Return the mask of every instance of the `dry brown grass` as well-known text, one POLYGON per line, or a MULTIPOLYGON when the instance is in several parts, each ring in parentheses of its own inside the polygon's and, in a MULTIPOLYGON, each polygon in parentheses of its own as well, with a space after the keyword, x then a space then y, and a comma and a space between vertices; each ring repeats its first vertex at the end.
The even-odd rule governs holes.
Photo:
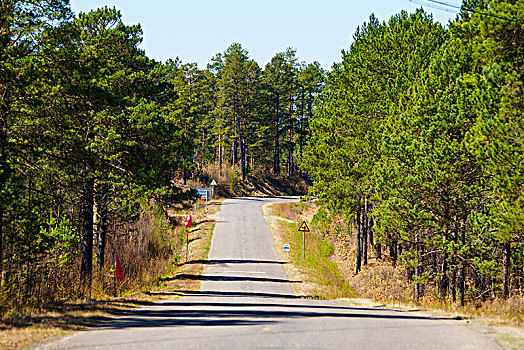
MULTIPOLYGON (((125 291, 126 284, 119 285, 119 289, 126 297, 107 297, 96 299, 87 299, 43 305, 37 308, 11 309, 0 324, 0 349, 12 349, 23 348, 42 341, 48 338, 62 335, 91 326, 110 317, 118 316, 122 310, 151 304, 158 300, 177 297, 180 290, 199 290, 199 280, 179 280, 175 278, 179 274, 200 274, 202 270, 202 263, 187 264, 185 260, 185 249, 179 252, 182 260, 175 264, 170 261, 165 261, 165 266, 170 266, 172 273, 166 274, 160 278, 154 276, 153 271, 159 272, 160 266, 154 267, 140 279, 140 289, 135 288, 125 291), (144 281, 153 278, 156 282, 152 284, 144 281)), ((208 254, 215 222, 220 207, 221 199, 209 203, 209 214, 207 219, 203 219, 204 213, 203 209, 199 209, 197 215, 193 217, 195 225, 191 230, 189 238, 191 251, 189 258, 193 261, 199 261, 206 260, 208 254)), ((184 216, 190 212, 170 211, 172 216, 184 216)), ((142 229, 155 229, 155 223, 150 226, 145 225, 142 229)), ((97 293, 96 288, 92 296, 97 293)), ((175 232, 180 233, 178 228, 175 232)))
POLYGON ((398 267, 394 267, 390 265, 378 265, 373 267, 364 267, 359 274, 353 276, 348 279, 351 284, 359 296, 363 298, 378 300, 382 302, 392 302, 394 303, 411 299, 410 290, 406 283, 404 278, 405 274, 405 269, 398 267))
POLYGON ((487 301, 481 304, 480 307, 475 310, 470 308, 468 312, 489 315, 490 317, 494 317, 505 323, 509 320, 511 324, 516 324, 520 326, 524 326, 524 296, 514 295, 507 299, 496 299, 492 301, 487 301))

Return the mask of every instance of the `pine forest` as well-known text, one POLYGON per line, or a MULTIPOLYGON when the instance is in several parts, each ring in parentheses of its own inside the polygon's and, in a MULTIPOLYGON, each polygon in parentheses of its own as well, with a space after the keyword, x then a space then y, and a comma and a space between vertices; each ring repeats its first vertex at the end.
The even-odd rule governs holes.
POLYGON ((242 195, 242 185, 250 179, 301 179, 311 184, 308 196, 317 198, 322 213, 341 222, 340 239, 354 236, 356 247, 356 273, 360 272, 370 255, 406 268, 416 301, 430 290, 463 305, 472 301, 522 295, 524 287, 524 0, 465 0, 456 19, 444 25, 420 9, 413 13, 401 12, 382 22, 373 15, 357 29, 338 63, 325 71, 318 62, 302 62, 293 47, 276 54, 262 67, 240 43, 233 43, 223 52, 216 53, 206 68, 174 58, 158 63, 140 49, 143 34, 140 25, 125 25, 118 9, 106 7, 86 13, 73 14, 67 0, 0 0, 0 313, 20 304, 35 304, 111 293, 115 254, 128 261, 126 275, 131 285, 146 285, 169 269, 169 261, 176 260, 183 239, 166 217, 168 208, 191 208, 195 194, 191 184, 216 178, 228 184, 229 195, 242 195))

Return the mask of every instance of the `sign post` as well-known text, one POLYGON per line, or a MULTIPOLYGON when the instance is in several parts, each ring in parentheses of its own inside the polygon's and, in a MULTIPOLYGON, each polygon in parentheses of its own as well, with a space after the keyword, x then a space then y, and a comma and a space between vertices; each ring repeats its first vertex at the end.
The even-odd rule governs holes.
MULTIPOLYGON (((209 198, 210 200, 211 198, 212 189, 210 188, 196 188, 197 192, 197 196, 199 197, 201 201, 204 201, 205 199, 205 207, 207 208, 209 198)), ((197 200, 198 202, 198 199, 197 200)))
POLYGON ((210 185, 212 186, 211 197, 212 200, 214 197, 214 188, 217 184, 215 180, 213 179, 210 185))
POLYGON ((308 227, 306 222, 304 220, 297 231, 302 232, 303 236, 303 259, 305 259, 305 232, 310 232, 309 227, 308 227))

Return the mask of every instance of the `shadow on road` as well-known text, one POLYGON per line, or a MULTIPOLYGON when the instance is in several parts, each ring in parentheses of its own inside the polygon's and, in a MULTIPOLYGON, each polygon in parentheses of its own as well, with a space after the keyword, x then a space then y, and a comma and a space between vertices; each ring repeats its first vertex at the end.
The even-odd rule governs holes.
POLYGON ((442 320, 438 318, 409 314, 404 311, 381 310, 366 308, 338 306, 277 303, 202 302, 187 302, 182 300, 179 302, 175 301, 163 303, 157 307, 138 310, 129 310, 116 312, 119 318, 101 324, 94 327, 98 329, 114 329, 152 327, 187 326, 223 326, 254 325, 267 323, 284 322, 291 319, 308 318, 337 318, 342 319, 346 318, 412 320, 442 320))
MULTIPOLYGON (((41 306, 37 314, 28 315, 6 323, 9 327, 18 328, 23 328, 36 325, 40 326, 49 325, 66 330, 77 330, 81 327, 89 327, 94 326, 101 322, 110 320, 110 318, 105 316, 99 316, 100 313, 113 314, 121 312, 130 308, 142 307, 156 305, 151 301, 146 301, 121 298, 109 301, 99 300, 93 300, 80 302, 52 303, 41 306)), ((0 322, 0 331, 3 325, 0 322)))
POLYGON ((183 265, 188 264, 198 264, 211 265, 234 264, 278 264, 283 265, 288 263, 286 262, 279 261, 261 260, 235 260, 231 259, 227 260, 228 259, 224 260, 192 260, 184 263, 183 265))
POLYGON ((289 283, 302 283, 302 281, 295 281, 286 279, 272 278, 257 277, 243 276, 228 276, 206 275, 198 275, 184 274, 180 274, 172 277, 163 278, 164 281, 179 280, 189 280, 212 281, 229 281, 227 282, 236 281, 241 281, 264 282, 289 283))
POLYGON ((243 197, 239 198, 235 198, 235 200, 244 201, 254 201, 265 202, 265 198, 267 197, 260 198, 252 197, 243 197))
MULTIPOLYGON (((332 310, 361 311, 377 311, 378 309, 374 308, 356 307, 352 306, 330 305, 302 304, 304 303, 296 304, 291 303, 287 304, 279 303, 237 302, 204 302, 196 301, 198 302, 180 301, 168 301, 161 304, 164 308, 165 306, 182 307, 223 307, 240 308, 259 307, 257 308, 266 307, 293 308, 316 309, 332 310)), ((400 311, 395 310, 395 312, 410 312, 408 311, 400 311)), ((134 312, 129 309, 130 314, 134 312)))
POLYGON ((170 295, 175 296, 204 296, 227 297, 248 297, 271 298, 294 299, 309 299, 304 297, 288 294, 265 293, 259 292, 240 292, 210 291, 188 291, 181 290, 174 292, 147 292, 146 294, 155 296, 166 296, 170 295))

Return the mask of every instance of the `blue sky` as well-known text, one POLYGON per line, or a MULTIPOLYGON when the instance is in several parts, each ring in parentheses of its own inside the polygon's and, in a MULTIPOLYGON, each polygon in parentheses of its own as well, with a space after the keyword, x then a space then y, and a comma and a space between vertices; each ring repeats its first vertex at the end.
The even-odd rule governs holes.
MULTIPOLYGON (((179 57, 184 63, 196 61, 201 68, 205 68, 214 54, 224 51, 231 43, 239 42, 262 67, 277 53, 291 47, 296 49, 299 60, 309 62, 318 61, 324 68, 329 69, 333 63, 341 61, 341 50, 349 48, 355 29, 368 19, 372 12, 382 21, 403 10, 412 12, 428 1, 416 0, 419 4, 404 0, 367 0, 361 1, 345 0, 258 0, 254 1, 244 0, 145 0, 71 0, 71 6, 75 13, 88 11, 106 5, 120 9, 126 24, 141 23, 144 33, 144 40, 141 46, 151 58, 163 61, 169 58, 179 57)), ((456 16, 456 12, 450 12, 423 6, 427 12, 433 13, 435 20, 444 24, 456 16)), ((460 6, 460 0, 447 1, 460 6)))

